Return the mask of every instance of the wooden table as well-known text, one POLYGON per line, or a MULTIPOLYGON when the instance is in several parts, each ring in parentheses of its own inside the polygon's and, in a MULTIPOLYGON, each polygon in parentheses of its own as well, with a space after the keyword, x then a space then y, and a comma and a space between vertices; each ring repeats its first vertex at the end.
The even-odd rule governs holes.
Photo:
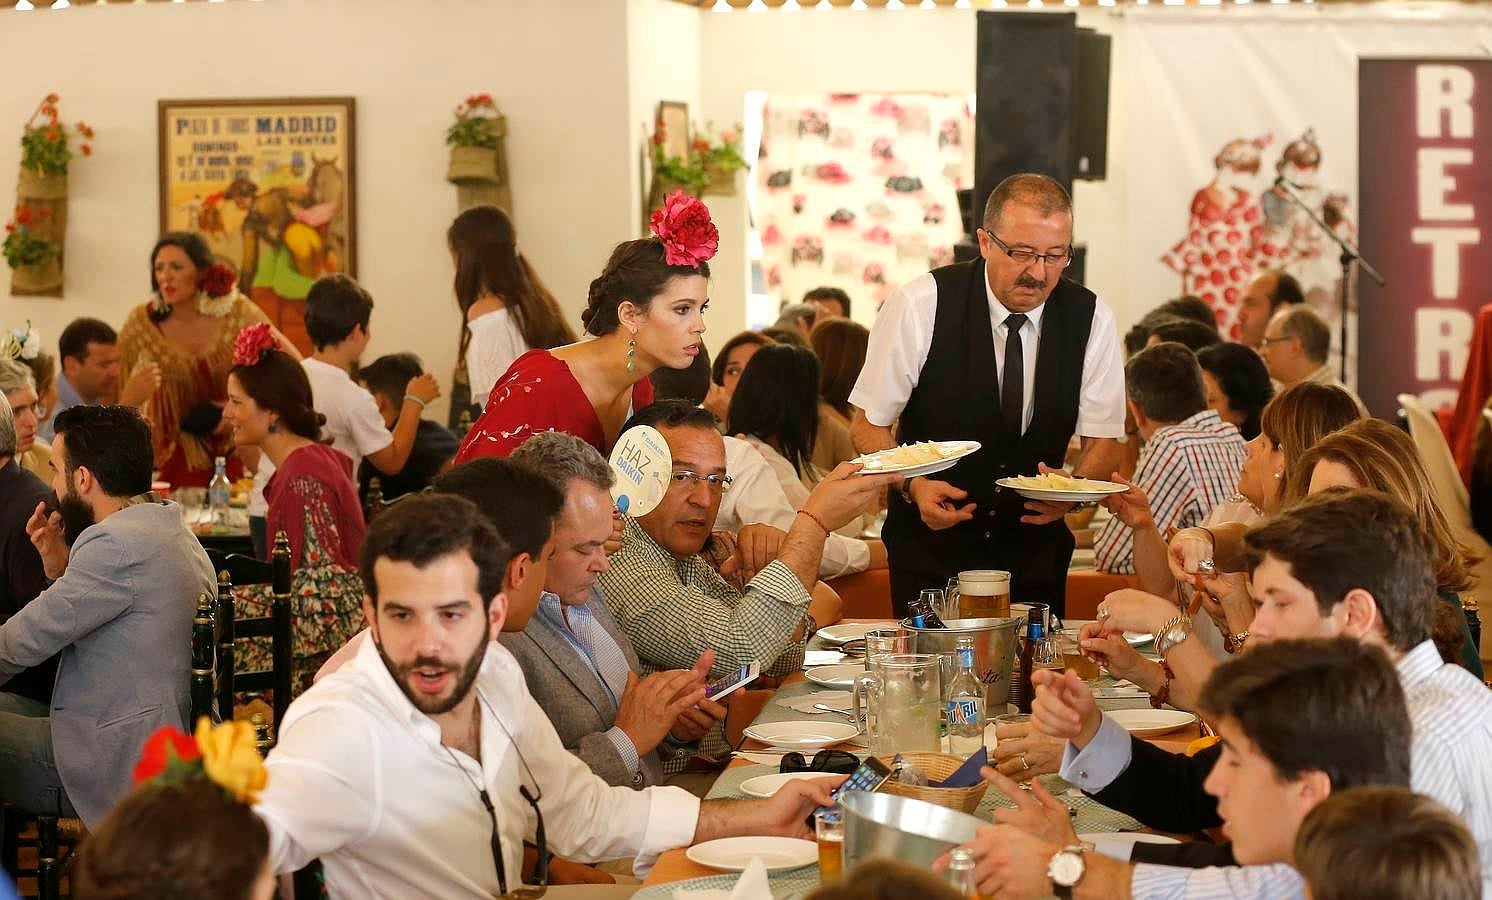
MULTIPOLYGON (((693 862, 686 857, 684 848, 664 852, 642 884, 646 886, 670 883, 696 878, 721 874, 717 871, 693 862)), ((1191 742, 1201 736, 1200 726, 1194 724, 1183 729, 1150 739, 1149 742, 1170 752, 1183 753, 1191 742)), ((807 680, 801 672, 786 677, 783 681, 784 686, 807 680)), ((728 763, 731 768, 753 764, 747 760, 738 758, 728 763)), ((748 739, 745 745, 745 749, 755 749, 766 746, 748 739)), ((871 620, 846 620, 853 622, 871 622, 871 620)), ((849 747, 853 752, 862 748, 849 747)))

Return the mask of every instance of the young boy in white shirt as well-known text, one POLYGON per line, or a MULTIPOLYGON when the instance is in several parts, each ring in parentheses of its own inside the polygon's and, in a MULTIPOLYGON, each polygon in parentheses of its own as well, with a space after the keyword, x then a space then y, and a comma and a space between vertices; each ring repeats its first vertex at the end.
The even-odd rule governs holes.
POLYGON ((332 439, 333 447, 350 457, 355 471, 364 457, 377 471, 391 475, 402 470, 412 452, 423 408, 441 395, 435 378, 427 373, 411 379, 406 387, 396 423, 390 432, 372 395, 352 379, 350 373, 370 339, 369 324, 374 302, 366 290, 345 274, 337 274, 320 278, 312 287, 306 299, 305 324, 316 352, 302 363, 311 383, 316 410, 327 418, 322 433, 332 439))

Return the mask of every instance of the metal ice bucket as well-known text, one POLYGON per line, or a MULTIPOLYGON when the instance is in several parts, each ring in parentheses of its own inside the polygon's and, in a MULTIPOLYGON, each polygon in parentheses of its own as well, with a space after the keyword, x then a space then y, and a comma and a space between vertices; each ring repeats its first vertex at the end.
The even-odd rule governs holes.
POLYGON ((945 692, 957 670, 956 648, 960 638, 972 638, 975 655, 975 673, 985 685, 984 714, 987 720, 1005 712, 1015 660, 1015 640, 1023 620, 1015 617, 999 618, 958 619, 946 621, 946 628, 920 628, 904 620, 902 624, 911 634, 911 652, 918 654, 936 654, 940 656, 942 682, 945 692))
POLYGON ((842 797, 845 830, 843 849, 844 868, 847 873, 861 862, 876 858, 894 859, 924 869, 951 847, 971 841, 979 828, 990 823, 967 814, 923 801, 881 793, 849 792, 842 797))

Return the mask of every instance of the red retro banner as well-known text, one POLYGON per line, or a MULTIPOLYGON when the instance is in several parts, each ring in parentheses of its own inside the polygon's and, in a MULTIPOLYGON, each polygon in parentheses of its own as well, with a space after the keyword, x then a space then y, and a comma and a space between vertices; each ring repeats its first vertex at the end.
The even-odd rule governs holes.
POLYGON ((1365 278, 1357 279, 1359 323, 1358 391, 1374 415, 1392 417, 1400 393, 1418 394, 1430 407, 1453 405, 1466 362, 1476 310, 1492 301, 1492 61, 1481 59, 1361 59, 1359 63, 1359 177, 1361 253, 1385 276, 1382 288, 1365 278))

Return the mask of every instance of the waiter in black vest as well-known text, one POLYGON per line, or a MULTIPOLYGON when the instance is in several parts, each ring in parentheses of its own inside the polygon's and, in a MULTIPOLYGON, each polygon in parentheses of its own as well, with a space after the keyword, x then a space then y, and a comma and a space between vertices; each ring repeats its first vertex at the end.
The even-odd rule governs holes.
POLYGON ((849 401, 856 407, 851 434, 861 453, 924 440, 977 440, 983 448, 938 475, 913 478, 891 496, 883 537, 888 552, 894 608, 900 617, 921 588, 941 587, 962 569, 1003 569, 1012 572, 1012 600, 1047 603, 1061 615, 1074 540, 1062 517, 1072 504, 1030 502, 994 484, 999 478, 1061 469, 1073 434, 1081 436, 1081 453, 1072 474, 1106 479, 1117 468, 1125 420, 1123 355, 1112 311, 1090 291, 1060 277, 1072 258, 1071 197, 1057 181, 1039 174, 1017 174, 1002 181, 989 196, 978 237, 982 259, 942 267, 898 289, 884 302, 872 330, 866 361, 849 401))

